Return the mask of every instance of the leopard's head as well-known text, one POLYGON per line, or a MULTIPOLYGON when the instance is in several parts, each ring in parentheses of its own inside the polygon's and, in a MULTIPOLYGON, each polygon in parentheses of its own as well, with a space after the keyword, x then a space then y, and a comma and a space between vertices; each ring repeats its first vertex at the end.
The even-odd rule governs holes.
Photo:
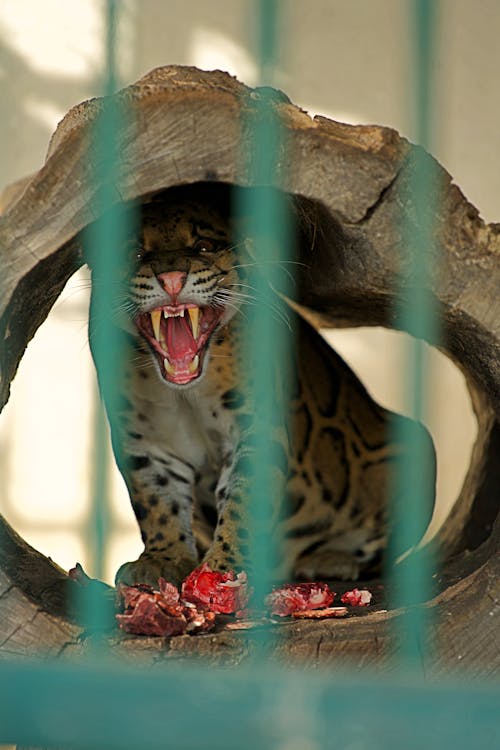
POLYGON ((209 189, 206 195, 191 197, 185 192, 171 194, 164 199, 145 204, 142 209, 140 245, 136 250, 136 264, 128 285, 128 300, 135 328, 146 341, 161 378, 172 387, 183 388, 202 379, 208 363, 211 337, 233 317, 245 296, 245 266, 243 258, 244 248, 233 236, 228 207, 219 201, 211 201, 209 189))

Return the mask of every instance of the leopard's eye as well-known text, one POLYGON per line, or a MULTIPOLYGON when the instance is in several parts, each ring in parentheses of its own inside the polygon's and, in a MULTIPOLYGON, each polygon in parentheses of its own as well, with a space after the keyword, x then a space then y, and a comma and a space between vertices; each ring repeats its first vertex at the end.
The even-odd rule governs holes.
POLYGON ((193 249, 201 254, 208 253, 212 253, 216 251, 216 246, 214 242, 210 240, 206 239, 199 239, 194 245, 193 249))
POLYGON ((134 248, 133 255, 133 259, 135 263, 142 263, 146 261, 151 254, 150 251, 141 246, 134 248))
POLYGON ((129 257, 133 259, 134 261, 138 261, 142 260, 143 255, 144 251, 141 245, 135 243, 131 243, 129 247, 129 257))

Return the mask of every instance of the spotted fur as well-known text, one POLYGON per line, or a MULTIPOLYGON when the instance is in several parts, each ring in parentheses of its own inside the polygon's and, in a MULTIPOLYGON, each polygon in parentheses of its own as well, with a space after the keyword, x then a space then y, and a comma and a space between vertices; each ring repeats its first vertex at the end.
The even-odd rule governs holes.
MULTIPOLYGON (((191 192, 181 189, 143 206, 140 240, 134 247, 135 266, 127 282, 125 295, 109 301, 115 321, 128 334, 125 364, 116 375, 116 391, 122 396, 111 424, 114 449, 140 528, 145 550, 137 561, 124 564, 116 577, 127 582, 156 581, 160 575, 177 582, 203 559, 217 569, 251 568, 246 478, 241 469, 247 447, 241 424, 251 424, 252 405, 240 373, 245 340, 240 328, 252 281, 246 245, 235 241, 228 206, 212 199, 213 191, 191 192), (170 383, 160 355, 152 350, 147 320, 150 312, 173 304, 211 306, 222 314, 209 338, 197 376, 186 384, 170 383), (182 278, 182 287, 173 298, 164 285, 182 278)), ((280 527, 287 545, 276 576, 356 578, 363 569, 376 566, 387 541, 387 505, 389 469, 400 449, 388 436, 388 412, 375 403, 354 374, 308 323, 291 315, 296 345, 294 359, 296 378, 290 413, 293 439, 277 426, 275 438, 283 448, 283 467, 287 489, 284 497, 271 498, 274 522, 280 527)), ((422 426, 414 424, 415 429, 432 448, 422 426)), ((184 331, 181 321, 161 323, 184 331)), ((97 329, 91 318, 91 343, 97 329)))

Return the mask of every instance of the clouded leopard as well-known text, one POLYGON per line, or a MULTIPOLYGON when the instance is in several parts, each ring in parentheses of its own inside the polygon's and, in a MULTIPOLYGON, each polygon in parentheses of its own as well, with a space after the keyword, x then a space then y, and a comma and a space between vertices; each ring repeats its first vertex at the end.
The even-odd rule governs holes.
MULTIPOLYGON (((241 417, 251 413, 251 403, 241 380, 241 365, 245 336, 242 322, 255 270, 245 243, 236 243, 227 192, 209 184, 168 190, 142 206, 139 238, 131 241, 133 263, 109 304, 110 315, 126 334, 126 357, 115 378, 119 409, 110 423, 116 459, 127 485, 145 548, 137 561, 123 564, 116 577, 121 581, 156 583, 159 575, 177 583, 203 559, 216 569, 251 569, 246 512, 245 482, 238 471, 242 445, 241 417)), ((310 325, 290 312, 295 344, 294 362, 295 381, 290 408, 291 438, 286 450, 286 498, 270 498, 281 507, 276 516, 285 540, 285 553, 275 577, 355 579, 366 567, 377 565, 387 540, 386 514, 389 468, 400 448, 388 438, 388 412, 375 403, 355 375, 310 325)), ((91 302, 90 331, 91 348, 98 330, 91 302)), ((93 287, 100 282, 93 271, 93 287)))

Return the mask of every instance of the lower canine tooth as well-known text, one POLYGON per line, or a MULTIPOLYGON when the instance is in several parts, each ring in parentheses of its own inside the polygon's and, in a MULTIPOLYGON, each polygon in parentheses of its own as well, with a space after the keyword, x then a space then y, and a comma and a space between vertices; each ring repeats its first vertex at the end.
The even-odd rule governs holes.
POLYGON ((164 366, 166 371, 170 374, 174 374, 176 370, 175 366, 171 364, 167 358, 165 358, 164 361, 164 366))
POLYGON ((189 372, 192 374, 198 369, 199 363, 199 357, 197 354, 193 359, 188 368, 189 372))

